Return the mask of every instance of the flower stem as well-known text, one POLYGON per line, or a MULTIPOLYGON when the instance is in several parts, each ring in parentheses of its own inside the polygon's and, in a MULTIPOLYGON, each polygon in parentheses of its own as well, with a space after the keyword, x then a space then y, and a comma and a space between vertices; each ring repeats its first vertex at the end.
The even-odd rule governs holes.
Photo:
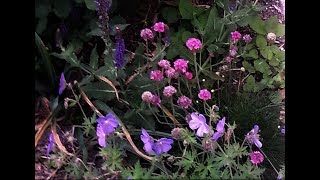
POLYGON ((198 85, 198 90, 202 89, 200 87, 199 79, 198 75, 199 77, 198 70, 198 65, 196 61, 196 54, 194 54, 194 64, 196 73, 195 77, 198 85))
POLYGON ((70 88, 74 96, 77 100, 76 103, 77 101, 78 106, 79 106, 82 113, 86 119, 87 119, 87 118, 86 114, 85 114, 83 109, 79 102, 79 100, 76 95, 71 85, 70 88))

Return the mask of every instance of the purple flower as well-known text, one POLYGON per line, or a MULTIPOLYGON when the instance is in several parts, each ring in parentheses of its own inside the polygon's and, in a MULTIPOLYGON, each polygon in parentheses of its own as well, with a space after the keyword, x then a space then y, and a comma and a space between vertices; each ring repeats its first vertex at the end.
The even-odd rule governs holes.
POLYGON ((169 97, 170 97, 177 92, 176 88, 170 85, 171 86, 168 86, 164 87, 163 94, 164 96, 169 97))
POLYGON ((258 135, 259 127, 258 125, 255 125, 253 129, 249 132, 247 133, 247 137, 248 141, 252 144, 253 143, 259 148, 263 147, 262 146, 262 144, 259 140, 259 135, 260 137, 259 133, 258 135))
POLYGON ((231 62, 232 60, 233 59, 229 56, 227 56, 225 60, 227 62, 231 62))
POLYGON ((186 43, 186 45, 189 49, 190 50, 194 52, 197 50, 201 49, 202 48, 202 44, 200 40, 196 38, 189 38, 186 43))
POLYGON ((153 96, 153 95, 150 91, 146 91, 142 93, 141 97, 143 101, 148 103, 152 102, 153 96))
POLYGON ((160 139, 155 143, 153 144, 153 148, 155 152, 156 155, 159 155, 164 152, 165 153, 167 153, 172 147, 171 145, 174 141, 171 139, 166 138, 162 138, 160 139))
POLYGON ((249 34, 245 34, 243 37, 243 39, 247 44, 251 42, 252 39, 250 35, 249 34))
POLYGON ((117 68, 122 68, 125 64, 124 53, 125 55, 125 46, 124 39, 120 36, 122 35, 118 35, 116 38, 116 42, 115 59, 116 64, 115 62, 115 64, 117 68))
POLYGON ((98 137, 98 142, 101 147, 106 147, 106 135, 103 130, 102 126, 99 124, 97 125, 97 129, 96 133, 98 137))
POLYGON ((186 73, 187 71, 188 65, 188 61, 187 61, 183 59, 177 59, 174 63, 174 67, 176 71, 182 71, 180 72, 186 73))
POLYGON ((152 30, 148 29, 150 28, 144 28, 146 29, 142 29, 140 33, 140 35, 145 41, 150 40, 154 38, 154 34, 153 34, 152 30))
POLYGON ((115 118, 110 112, 108 115, 107 113, 107 115, 103 117, 99 117, 97 120, 98 124, 98 126, 100 125, 102 129, 102 132, 107 135, 113 133, 117 127, 119 123, 118 122, 115 118))
POLYGON ((59 95, 63 94, 62 93, 65 89, 67 85, 64 74, 62 71, 60 78, 59 87, 59 95))
POLYGON ((231 32, 231 39, 234 43, 238 41, 240 38, 241 40, 241 34, 237 31, 233 31, 235 32, 231 32))
POLYGON ((191 99, 183 95, 184 96, 180 96, 177 101, 178 105, 183 108, 186 109, 191 105, 192 101, 191 99))
POLYGON ((152 99, 150 103, 153 105, 158 106, 160 106, 161 100, 159 96, 157 95, 153 95, 152 99))
POLYGON ((165 24, 162 22, 158 22, 154 24, 156 25, 153 26, 153 30, 158 32, 161 33, 159 32, 164 32, 165 30, 165 24))
POLYGON ((163 75, 162 71, 158 70, 153 70, 155 71, 151 71, 150 74, 150 79, 156 81, 161 81, 163 79, 163 75))
POLYGON ((49 154, 54 146, 55 146, 54 142, 54 138, 52 132, 49 137, 49 142, 47 146, 47 150, 46 154, 49 155, 49 154))
POLYGON ((111 5, 109 0, 96 0, 96 7, 98 18, 98 26, 100 29, 102 33, 102 35, 101 36, 104 41, 107 42, 107 38, 109 30, 107 29, 108 17, 108 13, 110 6, 111 5))
POLYGON ((151 154, 149 153, 153 153, 153 151, 152 147, 154 144, 154 139, 150 136, 149 135, 145 129, 143 127, 142 129, 142 135, 140 135, 140 138, 144 144, 144 149, 147 153, 151 154))
POLYGON ((199 98, 205 101, 211 99, 211 94, 207 89, 203 89, 199 91, 198 96, 199 98))
POLYGON ((264 159, 263 155, 258 151, 253 151, 255 152, 252 152, 248 155, 250 155, 250 161, 255 165, 262 163, 264 159))
POLYGON ((281 132, 284 136, 285 134, 285 128, 284 126, 281 130, 281 132))
POLYGON ((165 73, 168 78, 173 78, 171 77, 176 78, 177 78, 179 74, 179 72, 178 72, 173 68, 169 67, 171 68, 168 68, 165 72, 165 73))
POLYGON ((159 66, 165 69, 169 69, 171 66, 169 61, 164 59, 163 59, 159 61, 158 64, 159 66))
POLYGON ((212 138, 214 138, 212 139, 216 141, 223 135, 224 131, 225 119, 225 117, 223 117, 222 120, 219 121, 216 127, 217 132, 215 133, 214 134, 212 138))
POLYGON ((204 133, 209 133, 209 127, 206 123, 206 121, 205 117, 201 114, 197 115, 196 113, 192 113, 191 116, 191 121, 189 123, 189 127, 193 130, 197 129, 196 135, 199 137, 203 137, 204 133))

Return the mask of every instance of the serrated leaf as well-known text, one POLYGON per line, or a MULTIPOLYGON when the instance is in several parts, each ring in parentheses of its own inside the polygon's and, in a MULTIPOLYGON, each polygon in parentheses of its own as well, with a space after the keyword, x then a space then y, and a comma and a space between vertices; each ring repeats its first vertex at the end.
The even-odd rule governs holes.
POLYGON ((182 17, 182 19, 193 19, 193 15, 194 7, 192 1, 193 0, 180 0, 179 3, 179 11, 182 17))
POLYGON ((83 89, 83 90, 89 98, 95 98, 102 101, 107 101, 113 99, 115 96, 115 91, 107 84, 103 82, 95 82, 86 85, 82 87, 83 89))
POLYGON ((95 71, 98 67, 98 62, 99 58, 96 48, 97 48, 97 44, 92 51, 90 57, 90 67, 94 69, 95 71))
POLYGON ((167 23, 174 23, 178 21, 179 17, 179 13, 177 9, 172 7, 166 7, 162 9, 161 13, 164 18, 165 19, 167 23))
POLYGON ((184 170, 186 172, 191 168, 196 166, 195 162, 196 152, 192 151, 186 151, 185 157, 184 157, 179 161, 174 164, 174 165, 181 166, 184 170))
POLYGON ((260 48, 265 48, 267 45, 267 41, 265 37, 261 35, 258 35, 256 38, 256 45, 260 48))
POLYGON ((90 10, 91 10, 95 11, 96 9, 96 5, 95 0, 84 0, 87 8, 90 10))
POLYGON ((70 0, 54 0, 53 6, 55 14, 59 17, 62 18, 66 18, 69 14, 70 10, 71 12, 71 7, 72 5, 70 0))
POLYGON ((254 67, 249 63, 247 61, 243 61, 242 64, 245 69, 246 70, 250 73, 255 73, 256 71, 254 67))
POLYGON ((265 22, 257 15, 255 16, 254 16, 251 18, 250 19, 249 24, 252 29, 259 34, 264 35, 268 34, 267 33, 265 29, 265 22))

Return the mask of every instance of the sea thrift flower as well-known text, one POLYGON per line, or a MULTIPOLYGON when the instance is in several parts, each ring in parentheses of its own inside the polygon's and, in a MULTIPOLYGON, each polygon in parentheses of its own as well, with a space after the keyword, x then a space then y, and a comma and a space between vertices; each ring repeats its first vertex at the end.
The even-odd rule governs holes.
POLYGON ((231 38, 232 42, 236 43, 237 41, 241 39, 241 34, 237 31, 233 31, 235 32, 231 32, 231 38))
POLYGON ((250 161, 254 164, 256 165, 262 163, 264 159, 263 155, 258 151, 253 151, 255 152, 251 152, 250 155, 250 161))
POLYGON ((150 103, 154 105, 159 106, 161 102, 161 100, 159 96, 155 95, 154 94, 150 103))
POLYGON ((54 146, 55 146, 54 141, 53 133, 51 133, 49 137, 49 142, 47 146, 47 150, 46 154, 49 155, 49 154, 54 146))
POLYGON ((166 138, 162 138, 160 139, 155 143, 153 144, 153 148, 155 152, 156 155, 160 155, 162 153, 167 153, 172 147, 171 145, 174 141, 171 139, 166 138))
POLYGON ((202 44, 200 40, 196 38, 191 38, 187 40, 186 45, 189 49, 190 50, 194 52, 195 52, 200 49, 202 48, 202 44))
POLYGON ((274 42, 276 39, 276 35, 275 34, 271 32, 272 33, 268 33, 267 36, 267 40, 270 42, 274 42))
POLYGON ((177 74, 175 69, 173 68, 168 68, 165 72, 166 76, 169 78, 175 77, 176 73, 177 74))
POLYGON ((216 127, 217 132, 215 133, 214 134, 212 138, 214 138, 212 139, 216 141, 223 135, 224 131, 225 119, 225 117, 223 117, 222 120, 219 121, 216 127))
POLYGON ((163 75, 161 71, 159 70, 154 70, 156 71, 151 71, 150 76, 150 78, 151 80, 160 81, 163 79, 163 75))
POLYGON ((152 30, 148 29, 150 28, 144 28, 146 29, 142 29, 140 33, 140 35, 145 41, 150 40, 154 38, 154 34, 153 34, 152 30))
POLYGON ((154 31, 156 31, 160 33, 160 32, 164 32, 165 30, 165 24, 162 22, 157 22, 159 23, 155 23, 155 25, 153 27, 154 31))
POLYGON ((214 151, 217 147, 217 142, 212 140, 211 138, 204 138, 202 141, 202 148, 203 146, 204 150, 209 151, 214 151))
POLYGON ((106 147, 106 132, 105 134, 102 127, 99 123, 97 126, 97 130, 96 133, 98 137, 98 142, 101 147, 106 147))
POLYGON ((183 139, 186 132, 186 130, 182 128, 174 128, 171 132, 171 137, 174 139, 179 140, 183 139))
POLYGON ((185 75, 187 79, 191 80, 193 77, 192 73, 190 72, 186 72, 185 75))
POLYGON ((230 56, 233 57, 237 54, 237 48, 235 46, 231 46, 229 52, 230 56))
POLYGON ((211 99, 211 93, 206 89, 202 89, 204 90, 200 90, 199 94, 198 92, 198 97, 203 100, 205 101, 211 99))
POLYGON ((191 116, 192 119, 189 123, 189 127, 193 130, 197 129, 196 135, 199 137, 203 137, 204 133, 209 133, 209 127, 207 123, 206 125, 206 120, 204 116, 201 114, 197 115, 196 113, 192 113, 191 116))
POLYGON ((259 128, 258 124, 257 126, 256 124, 253 129, 249 132, 247 133, 247 137, 248 141, 252 144, 253 143, 259 148, 263 147, 262 146, 262 143, 258 140, 260 139, 259 137, 260 135, 258 134, 259 128))
POLYGON ((153 98, 153 95, 150 91, 146 91, 142 93, 141 97, 144 102, 150 103, 151 102, 153 98))
POLYGON ((243 37, 243 39, 247 44, 251 42, 252 40, 251 36, 249 34, 245 34, 243 37))
POLYGON ((188 65, 188 61, 187 61, 183 59, 177 59, 174 63, 174 67, 176 71, 182 71, 180 72, 186 73, 187 71, 188 65))
POLYGON ((177 101, 178 105, 181 107, 186 109, 191 105, 192 101, 191 99, 185 96, 180 96, 177 101))
POLYGON ((60 78, 59 87, 59 95, 63 94, 62 93, 65 89, 67 85, 64 74, 62 71, 60 78))
POLYGON ((118 122, 114 116, 110 113, 105 116, 97 118, 98 126, 100 125, 102 129, 102 132, 107 135, 112 133, 116 130, 114 129, 117 128, 119 123, 118 122))
POLYGON ((177 92, 176 88, 172 86, 166 86, 163 91, 163 95, 167 97, 171 97, 173 94, 177 92))
POLYGON ((140 138, 144 144, 144 147, 143 147, 146 152, 150 154, 151 153, 153 153, 152 147, 154 143, 154 139, 150 136, 149 135, 145 129, 143 127, 142 129, 142 135, 140 135, 140 138))
POLYGON ((159 66, 165 69, 169 69, 171 66, 169 61, 167 60, 163 60, 165 59, 161 60, 158 62, 158 64, 159 66))
POLYGON ((124 53, 125 55, 125 45, 124 40, 121 36, 121 32, 119 28, 117 26, 116 30, 117 28, 118 35, 116 37, 116 45, 115 56, 115 60, 116 64, 115 64, 117 68, 122 68, 125 64, 124 53))
POLYGON ((232 61, 232 57, 228 56, 227 56, 225 60, 227 62, 231 62, 232 61))

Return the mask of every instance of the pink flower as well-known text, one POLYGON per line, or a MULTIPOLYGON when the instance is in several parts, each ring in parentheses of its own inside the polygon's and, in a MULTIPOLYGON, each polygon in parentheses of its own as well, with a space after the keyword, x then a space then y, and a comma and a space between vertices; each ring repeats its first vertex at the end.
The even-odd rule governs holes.
POLYGON ((157 106, 160 106, 161 100, 159 96, 157 95, 153 95, 153 97, 150 103, 157 106))
POLYGON ((183 59, 177 59, 174 63, 174 67, 176 71, 180 71, 184 73, 187 72, 188 65, 188 61, 187 61, 183 59))
POLYGON ((148 29, 150 28, 144 28, 146 29, 142 29, 140 33, 140 36, 146 41, 154 38, 154 34, 153 34, 152 30, 148 29))
POLYGON ((250 35, 249 34, 245 34, 243 37, 243 40, 247 43, 251 42, 252 39, 250 35))
POLYGON ((194 51, 198 50, 202 48, 202 44, 200 40, 196 38, 191 38, 187 40, 186 45, 189 49, 189 50, 194 51))
POLYGON ((251 152, 250 155, 250 161, 254 164, 256 165, 263 162, 264 158, 262 154, 258 151, 253 151, 255 152, 251 152))
POLYGON ((191 105, 192 101, 191 99, 185 96, 180 96, 177 101, 178 105, 181 107, 186 109, 191 105))
POLYGON ((211 99, 211 93, 206 89, 202 89, 204 90, 200 90, 199 94, 198 92, 198 97, 203 100, 205 101, 211 99))
POLYGON ((167 97, 170 97, 177 92, 176 88, 172 86, 166 86, 163 91, 163 95, 167 97))
POLYGON ((153 98, 153 95, 150 91, 146 91, 142 93, 141 97, 144 102, 150 103, 151 102, 153 98))
POLYGON ((241 34, 237 31, 233 31, 235 32, 231 32, 231 39, 233 43, 234 41, 234 43, 238 41, 240 38, 241 40, 241 34))
POLYGON ((170 62, 168 60, 162 59, 164 60, 160 60, 158 63, 159 66, 165 69, 167 69, 171 67, 170 62))
POLYGON ((186 72, 185 75, 187 79, 191 80, 193 77, 192 73, 190 72, 186 72))
POLYGON ((229 52, 230 56, 233 57, 237 54, 237 48, 235 46, 231 46, 229 52))
POLYGON ((231 62, 232 61, 232 57, 228 56, 229 57, 226 57, 225 61, 227 62, 231 62))
POLYGON ((151 80, 160 81, 163 79, 163 75, 161 71, 159 70, 154 70, 156 71, 151 71, 150 76, 150 78, 151 80))
POLYGON ((153 27, 154 31, 160 32, 164 32, 165 30, 165 24, 162 22, 157 22, 159 23, 155 23, 155 25, 153 27))
POLYGON ((177 78, 178 74, 179 75, 178 71, 177 73, 175 69, 170 67, 171 68, 168 68, 165 72, 165 73, 168 78, 173 78, 171 77, 177 78))

